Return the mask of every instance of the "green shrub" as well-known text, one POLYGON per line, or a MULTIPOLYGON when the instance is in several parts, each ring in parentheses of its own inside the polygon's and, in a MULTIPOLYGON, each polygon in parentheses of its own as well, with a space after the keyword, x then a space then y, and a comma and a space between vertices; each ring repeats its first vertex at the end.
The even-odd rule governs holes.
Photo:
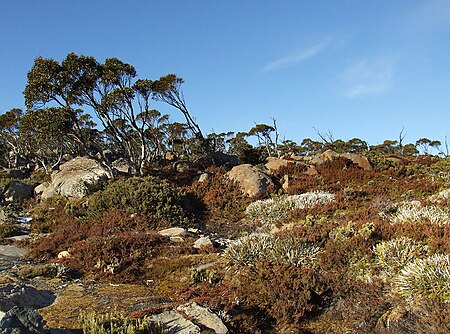
POLYGON ((106 212, 112 208, 116 208, 121 209, 131 214, 137 213, 151 216, 155 219, 164 221, 173 226, 193 226, 197 222, 195 211, 199 205, 194 199, 185 192, 177 189, 167 181, 149 176, 147 177, 133 177, 128 179, 120 180, 110 184, 103 190, 96 193, 89 199, 88 206, 88 215, 92 217, 101 216, 106 212))

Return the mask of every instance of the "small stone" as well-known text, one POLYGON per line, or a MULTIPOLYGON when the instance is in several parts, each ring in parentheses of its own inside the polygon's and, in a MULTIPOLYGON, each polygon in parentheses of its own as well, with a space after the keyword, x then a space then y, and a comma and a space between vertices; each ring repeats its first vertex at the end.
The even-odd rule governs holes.
POLYGON ((195 248, 212 247, 213 247, 213 245, 209 237, 202 237, 198 239, 197 239, 194 243, 193 247, 195 248))
POLYGON ((69 251, 63 251, 59 252, 57 256, 59 260, 60 259, 71 258, 71 255, 69 251))
POLYGON ((198 179, 198 182, 201 183, 208 181, 210 178, 210 174, 206 173, 204 173, 200 175, 198 179))
POLYGON ((174 237, 170 237, 170 241, 173 242, 184 242, 184 239, 182 237, 176 236, 174 237))
POLYGON ((185 235, 186 235, 186 231, 184 228, 178 227, 173 227, 171 228, 165 229, 158 232, 159 235, 170 237, 181 237, 185 235))

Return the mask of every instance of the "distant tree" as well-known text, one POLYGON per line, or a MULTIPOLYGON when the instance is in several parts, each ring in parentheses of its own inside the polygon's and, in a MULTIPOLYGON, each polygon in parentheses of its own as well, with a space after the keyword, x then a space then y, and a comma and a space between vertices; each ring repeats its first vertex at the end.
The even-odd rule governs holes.
POLYGON ((26 147, 22 141, 21 141, 19 128, 21 119, 23 115, 23 110, 15 108, 1 115, 0 116, 0 143, 3 148, 4 160, 7 161, 8 167, 18 167, 20 157, 25 157, 27 153, 26 151, 26 147), (11 151, 14 157, 12 163, 10 160, 9 155, 11 151))
POLYGON ((256 136, 258 141, 258 146, 260 147, 264 147, 266 151, 268 156, 273 156, 275 152, 275 146, 274 142, 271 137, 271 133, 275 131, 275 128, 266 124, 256 124, 248 133, 249 136, 256 136))
POLYGON ((368 151, 369 147, 368 143, 365 141, 361 139, 357 138, 352 138, 354 139, 350 139, 346 144, 348 153, 361 153, 367 151, 368 151))
POLYGON ((314 155, 320 153, 323 149, 324 145, 322 142, 316 141, 313 140, 309 138, 304 138, 306 139, 303 139, 300 145, 302 151, 302 155, 314 155))
POLYGON ((54 168, 60 163, 63 156, 67 151, 70 145, 70 138, 69 134, 72 128, 72 116, 67 108, 56 108, 40 109, 35 111, 29 110, 22 118, 20 124, 20 134, 22 141, 27 144, 30 159, 34 160, 44 168, 47 173, 54 168))
POLYGON ((427 138, 420 138, 420 139, 416 141, 416 147, 423 152, 421 153, 426 155, 429 154, 429 150, 432 148, 436 149, 438 152, 442 152, 440 150, 441 142, 437 140, 431 140, 427 138))
POLYGON ((403 155, 408 156, 415 156, 419 154, 419 152, 414 144, 410 143, 404 145, 402 151, 403 155))
POLYGON ((373 154, 401 154, 401 151, 398 144, 398 141, 394 140, 385 140, 382 144, 374 145, 370 146, 370 152, 373 154))
POLYGON ((234 137, 227 140, 229 146, 228 153, 237 155, 240 163, 246 164, 246 163, 255 165, 260 163, 264 161, 267 156, 264 151, 259 148, 254 148, 246 139, 249 133, 242 132, 238 132, 234 137))

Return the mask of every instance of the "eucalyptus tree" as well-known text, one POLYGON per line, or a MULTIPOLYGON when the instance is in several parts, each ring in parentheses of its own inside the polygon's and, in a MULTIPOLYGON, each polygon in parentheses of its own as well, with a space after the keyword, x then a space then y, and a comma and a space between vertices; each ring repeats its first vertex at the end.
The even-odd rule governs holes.
MULTIPOLYGON (((200 136, 201 132, 187 110, 180 87, 183 81, 174 75, 169 75, 156 81, 145 79, 136 80, 137 73, 134 67, 116 58, 107 58, 104 63, 100 63, 93 57, 81 56, 71 53, 60 64, 55 60, 40 57, 36 59, 33 67, 28 74, 28 82, 24 93, 27 107, 34 110, 40 107, 50 104, 70 109, 81 108, 94 114, 99 121, 103 132, 116 149, 122 153, 129 163, 131 172, 141 174, 145 163, 159 155, 164 148, 155 141, 162 141, 164 133, 159 127, 164 123, 168 121, 167 116, 156 113, 150 106, 151 99, 163 101, 181 110, 190 122, 190 128, 196 130, 196 135, 200 136)), ((95 149, 93 156, 100 155, 102 163, 111 168, 111 162, 99 143, 92 142, 80 131, 74 131, 77 135, 77 139, 95 149)), ((80 128, 77 120, 73 119, 75 130, 80 128)))
POLYGON ((70 141, 69 134, 72 124, 72 116, 66 108, 56 108, 40 109, 33 111, 29 111, 22 116, 20 123, 20 136, 25 146, 26 144, 29 159, 32 160, 43 167, 47 173, 52 169, 59 165, 64 154, 70 150, 70 141))

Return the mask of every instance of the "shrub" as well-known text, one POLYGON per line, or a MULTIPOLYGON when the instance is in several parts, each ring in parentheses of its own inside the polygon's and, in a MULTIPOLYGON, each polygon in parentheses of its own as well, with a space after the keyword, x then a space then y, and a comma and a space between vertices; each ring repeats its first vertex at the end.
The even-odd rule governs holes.
POLYGON ((290 212, 295 209, 306 209, 326 204, 334 200, 334 195, 330 193, 317 191, 297 195, 285 196, 281 196, 265 200, 259 200, 252 203, 246 208, 246 213, 251 219, 269 224, 275 223, 280 220, 288 217, 290 212))
POLYGON ((227 260, 229 266, 254 266, 259 262, 267 262, 275 264, 277 263, 295 266, 313 266, 320 248, 310 243, 301 243, 295 236, 287 234, 285 235, 275 235, 260 233, 255 233, 244 237, 240 238, 231 245, 224 251, 223 255, 227 260))
POLYGON ((394 278, 394 291, 398 292, 401 295, 409 297, 417 297, 421 296, 432 297, 443 300, 450 300, 450 256, 448 255, 436 254, 424 259, 419 259, 406 265, 401 271, 399 275, 394 278))
POLYGON ((144 178, 134 177, 114 182, 109 185, 103 190, 96 193, 90 198, 88 206, 88 212, 89 216, 100 216, 112 208, 118 208, 130 213, 130 214, 137 213, 151 216, 156 219, 164 221, 174 226, 193 226, 197 221, 194 210, 199 208, 195 206, 195 200, 185 192, 177 189, 166 181, 149 176, 144 178))
POLYGON ((446 210, 434 205, 424 206, 417 202, 410 202, 402 205, 398 208, 396 213, 389 217, 390 222, 394 224, 400 224, 408 222, 423 223, 428 222, 439 225, 439 226, 447 224, 450 222, 450 213, 446 210))
POLYGON ((133 320, 129 319, 121 313, 117 312, 101 315, 97 314, 94 312, 86 314, 83 311, 80 315, 79 320, 83 333, 90 334, 153 334, 166 333, 160 324, 158 324, 146 317, 142 319, 133 320))
POLYGON ((390 277, 396 274, 407 264, 427 255, 428 248, 427 246, 417 242, 410 238, 406 237, 400 237, 392 240, 381 242, 372 248, 376 258, 376 264, 380 266, 384 271, 385 274, 390 277))
POLYGON ((22 232, 21 231, 19 227, 10 222, 0 223, 0 239, 5 238, 6 238, 18 235, 22 232))
POLYGON ((32 232, 37 233, 48 233, 52 232, 57 229, 59 225, 64 223, 69 217, 65 211, 65 207, 67 199, 59 196, 55 196, 44 200, 39 204, 32 209, 32 213, 33 221, 31 226, 32 232))

